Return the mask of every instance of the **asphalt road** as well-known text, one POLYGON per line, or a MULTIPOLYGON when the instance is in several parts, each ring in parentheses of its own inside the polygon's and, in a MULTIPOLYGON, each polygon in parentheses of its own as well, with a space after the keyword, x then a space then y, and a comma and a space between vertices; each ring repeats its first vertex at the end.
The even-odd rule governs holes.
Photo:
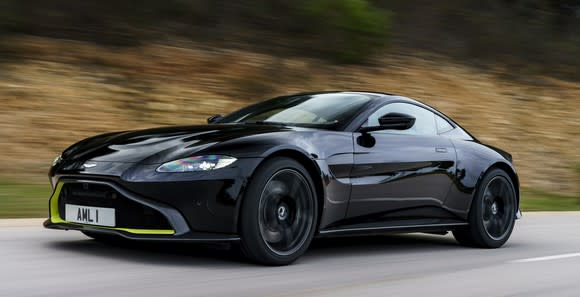
POLYGON ((211 249, 187 245, 138 245, 108 246, 84 237, 80 232, 45 230, 37 226, 20 227, 0 222, 0 297, 37 296, 63 297, 74 296, 152 296, 159 297, 182 296, 462 296, 580 296, 580 213, 527 213, 517 224, 511 239, 505 247, 494 250, 473 249, 459 246, 450 235, 444 236, 416 234, 397 236, 381 236, 317 240, 306 255, 293 265, 285 267, 263 267, 246 263, 225 249, 211 249))

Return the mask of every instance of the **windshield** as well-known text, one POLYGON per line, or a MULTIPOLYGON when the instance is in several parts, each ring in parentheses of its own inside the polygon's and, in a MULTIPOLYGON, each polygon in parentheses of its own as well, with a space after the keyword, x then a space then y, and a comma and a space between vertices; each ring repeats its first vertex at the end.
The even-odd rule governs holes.
POLYGON ((313 126, 336 125, 342 123, 349 122, 372 98, 368 95, 348 93, 325 93, 323 94, 308 94, 279 97, 256 104, 247 107, 232 113, 219 120, 218 123, 275 123, 279 124, 313 126))

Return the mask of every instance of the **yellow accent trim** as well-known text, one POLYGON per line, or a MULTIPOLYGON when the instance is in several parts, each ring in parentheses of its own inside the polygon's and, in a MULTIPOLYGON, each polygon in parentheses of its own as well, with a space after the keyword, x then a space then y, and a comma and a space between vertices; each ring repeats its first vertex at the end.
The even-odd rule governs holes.
POLYGON ((137 234, 158 235, 171 235, 176 234, 174 230, 154 229, 139 229, 119 228, 110 228, 114 230, 124 231, 130 233, 137 234))
POLYGON ((142 229, 122 228, 118 228, 102 226, 90 225, 74 223, 64 220, 60 217, 58 209, 58 199, 62 190, 64 182, 60 181, 62 182, 58 182, 53 193, 50 198, 49 206, 50 210, 50 219, 52 223, 63 223, 81 226, 87 226, 102 229, 113 230, 118 231, 122 231, 134 234, 159 235, 171 235, 175 234, 175 230, 155 229, 142 229))
POLYGON ((58 182, 52 195, 50 199, 50 219, 52 223, 66 223, 66 221, 65 221, 60 217, 58 209, 58 199, 62 190, 62 188, 64 184, 64 182, 58 182))
POLYGON ((63 223, 71 224, 74 225, 91 227, 101 229, 120 231, 122 231, 134 234, 151 235, 171 235, 175 234, 175 230, 155 229, 142 229, 122 228, 108 227, 104 226, 92 225, 76 223, 69 222, 67 221, 63 221, 63 223))

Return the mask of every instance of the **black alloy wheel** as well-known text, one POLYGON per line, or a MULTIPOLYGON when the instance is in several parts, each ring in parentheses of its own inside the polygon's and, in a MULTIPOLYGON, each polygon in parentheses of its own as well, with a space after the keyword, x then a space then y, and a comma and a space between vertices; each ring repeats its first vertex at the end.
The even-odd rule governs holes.
POLYGON ((469 215, 469 226, 452 231, 455 237, 461 244, 472 246, 490 248, 496 248, 502 246, 508 239, 514 227, 517 209, 517 199, 515 189, 510 178, 503 170, 497 169, 493 169, 485 175, 473 200, 469 215))
POLYGON ((274 174, 266 184, 260 198, 259 211, 259 219, 260 233, 266 244, 271 251, 279 255, 289 255, 293 253, 302 246, 313 225, 314 201, 312 192, 306 179, 297 171, 293 169, 282 169, 274 174))
POLYGON ((293 262, 306 251, 312 239, 316 227, 317 217, 317 201, 313 183, 307 171, 300 163, 288 158, 275 158, 267 161, 260 167, 253 178, 243 202, 240 219, 242 243, 242 250, 247 257, 257 262, 272 265, 284 265, 293 262))
POLYGON ((507 231, 515 217, 515 200, 512 188, 506 179, 501 176, 496 176, 486 186, 481 203, 483 225, 486 232, 489 237, 495 240, 500 240, 507 235, 507 231))

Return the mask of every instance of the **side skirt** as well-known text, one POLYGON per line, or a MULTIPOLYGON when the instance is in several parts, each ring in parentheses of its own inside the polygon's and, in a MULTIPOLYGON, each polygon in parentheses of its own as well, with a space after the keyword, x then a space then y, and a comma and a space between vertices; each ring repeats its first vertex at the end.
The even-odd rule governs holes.
POLYGON ((347 225, 320 230, 317 237, 327 237, 339 235, 371 234, 382 233, 411 233, 415 232, 436 233, 448 231, 455 228, 468 225, 468 223, 466 222, 454 220, 430 219, 418 219, 414 220, 396 220, 384 222, 360 223, 359 224, 347 225))

